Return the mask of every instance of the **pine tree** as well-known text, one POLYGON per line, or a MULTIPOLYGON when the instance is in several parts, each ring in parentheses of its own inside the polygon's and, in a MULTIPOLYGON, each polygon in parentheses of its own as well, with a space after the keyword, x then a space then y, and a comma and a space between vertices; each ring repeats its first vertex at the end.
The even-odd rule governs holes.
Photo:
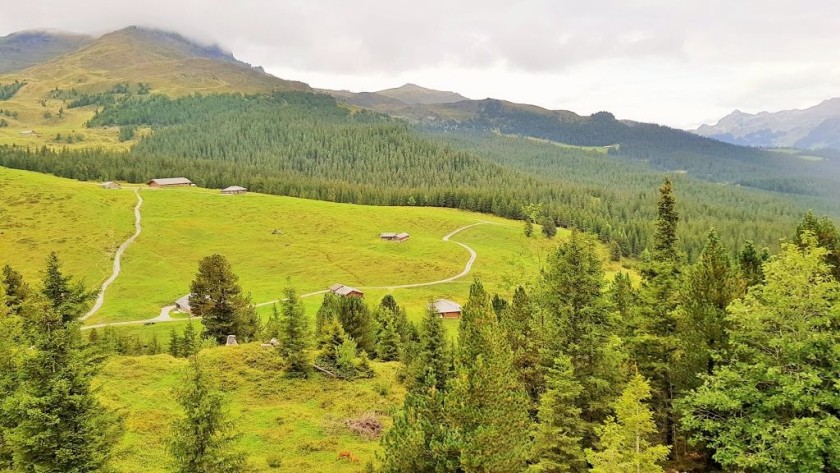
POLYGON ((676 244, 677 238, 676 234, 677 224, 679 219, 676 209, 676 202, 673 192, 673 187, 669 178, 665 178, 659 190, 660 198, 659 196, 656 226, 653 238, 654 242, 653 248, 655 259, 664 260, 675 261, 677 257, 676 248, 676 244))
POLYGON ((637 373, 629 382, 619 398, 614 404, 615 417, 611 417, 598 430, 599 440, 597 450, 587 449, 586 456, 592 466, 591 473, 658 473, 664 471, 661 464, 667 457, 670 447, 655 444, 656 428, 650 409, 644 402, 650 398, 650 387, 643 377, 637 373))
POLYGON ((272 305, 272 312, 269 317, 265 325, 265 338, 269 340, 274 339, 280 340, 279 339, 282 327, 280 311, 278 306, 276 303, 272 305))
POLYGON ((149 342, 146 353, 149 355, 156 355, 162 352, 161 347, 157 337, 157 334, 153 334, 149 342))
POLYGON ((372 316, 369 309, 362 298, 355 297, 340 297, 339 302, 338 319, 346 333, 353 338, 359 348, 369 353, 375 353, 375 329, 372 316))
MULTIPOLYGON (((17 387, 16 378, 18 355, 21 338, 21 321, 17 313, 17 307, 13 308, 8 302, 4 283, 0 280, 0 331, 3 335, 0 339, 0 400, 10 399, 17 387)), ((7 431, 12 428, 14 424, 10 422, 11 415, 5 413, 3 402, 0 402, 0 471, 12 468, 12 451, 6 441, 7 431)))
POLYGON ((592 445, 594 425, 601 422, 607 414, 610 401, 616 397, 624 379, 624 358, 603 290, 604 280, 602 264, 597 254, 596 242, 592 236, 573 231, 568 240, 562 243, 550 258, 542 278, 542 294, 539 302, 543 308, 547 343, 543 351, 543 364, 547 369, 556 358, 566 355, 570 357, 575 373, 583 387, 583 393, 578 399, 583 419, 589 424, 584 440, 584 446, 592 445))
POLYGON ((247 464, 245 454, 239 451, 235 445, 239 435, 235 433, 233 423, 226 418, 221 395, 212 388, 210 379, 196 356, 192 355, 189 370, 176 393, 176 397, 184 412, 184 416, 173 421, 169 443, 169 450, 173 458, 173 468, 180 473, 238 473, 245 470, 247 464))
POLYGON ((459 440, 457 430, 450 428, 445 406, 445 392, 438 389, 437 385, 441 384, 430 371, 427 377, 417 384, 416 389, 409 391, 406 395, 402 410, 394 416, 394 424, 383 436, 381 442, 383 450, 380 460, 382 473, 401 473, 405 472, 432 473, 448 471, 463 471, 459 459, 459 440))
POLYGON ((178 352, 181 357, 190 357, 198 354, 201 348, 201 339, 198 333, 195 329, 192 319, 189 319, 185 328, 183 336, 180 338, 180 342, 178 345, 178 352))
POLYGON ((525 389, 532 401, 533 406, 531 410, 535 415, 540 395, 544 389, 544 370, 541 364, 541 352, 545 347, 544 329, 545 325, 541 316, 537 316, 537 309, 523 287, 519 286, 514 293, 511 304, 500 313, 499 319, 500 327, 505 333, 513 354, 514 366, 525 389))
POLYGON ((533 236, 534 228, 533 224, 530 218, 526 216, 524 226, 524 235, 528 238, 532 237, 533 236))
POLYGON ((677 332, 682 344, 679 371, 676 375, 682 378, 680 390, 687 390, 697 386, 697 374, 702 373, 711 374, 714 366, 713 353, 724 350, 729 342, 726 333, 726 309, 743 291, 743 284, 725 249, 720 243, 717 232, 713 229, 709 232, 707 243, 697 262, 684 273, 684 280, 680 293, 681 302, 676 315, 678 322, 677 332))
POLYGON ((419 387, 430 377, 434 380, 437 391, 442 392, 446 389, 446 385, 451 376, 451 366, 452 362, 451 353, 447 345, 446 335, 441 317, 430 308, 426 312, 421 324, 418 351, 410 362, 409 368, 410 374, 408 385, 409 390, 419 387))
POLYGON ((191 291, 189 302, 194 316, 202 317, 205 336, 214 339, 219 343, 223 343, 229 335, 236 335, 241 340, 248 341, 257 334, 259 328, 254 326, 256 316, 249 300, 242 294, 242 290, 238 283, 238 278, 233 272, 226 258, 217 254, 203 258, 200 262, 197 275, 191 284, 191 291))
POLYGON ((581 441, 586 428, 580 417, 581 411, 576 405, 576 401, 583 389, 576 379, 570 358, 564 356, 555 359, 546 376, 546 390, 540 398, 538 417, 539 422, 536 426, 533 434, 532 463, 527 471, 537 473, 561 473, 582 472, 586 470, 583 447, 581 441))
POLYGON ((318 348, 321 348, 320 341, 321 343, 324 327, 328 324, 330 320, 338 318, 340 300, 339 296, 331 292, 327 292, 324 296, 324 298, 320 307, 316 314, 315 327, 315 333, 316 337, 319 341, 318 348))
POLYGON ((181 339, 173 327, 170 331, 170 337, 169 341, 168 352, 171 356, 176 357, 181 356, 181 347, 182 343, 181 339))
POLYGON ((284 292, 284 297, 282 302, 281 329, 278 350, 286 362, 286 374, 290 377, 308 377, 311 370, 308 350, 310 342, 304 306, 292 288, 287 288, 284 292))
POLYGON ((766 247, 760 251, 756 248, 751 240, 747 240, 738 256, 738 261, 741 272, 747 288, 760 284, 764 282, 764 275, 762 267, 769 257, 769 251, 766 247))
POLYGON ((78 319, 82 314, 88 301, 96 295, 85 291, 83 284, 74 282, 72 277, 63 275, 61 271, 61 265, 56 253, 52 252, 48 257, 47 266, 43 280, 42 294, 50 304, 53 310, 61 314, 63 323, 67 324, 78 319))
POLYGON ((2 273, 3 278, 1 283, 5 286, 6 296, 5 305, 10 308, 12 312, 19 313, 21 306, 31 293, 30 287, 24 280, 21 274, 16 271, 8 265, 4 265, 2 273))
POLYGON ((513 357, 504 332, 500 327, 487 295, 480 282, 476 281, 471 287, 469 300, 464 306, 455 375, 448 390, 446 403, 460 434, 459 448, 460 462, 465 471, 521 471, 529 454, 530 444, 528 433, 530 428, 528 413, 530 402, 513 366, 513 357))
POLYGON ((550 239, 555 237, 557 233, 557 227, 555 222, 553 218, 549 216, 545 216, 541 222, 542 228, 542 232, 545 237, 550 239))
POLYGON ((818 218, 810 210, 804 217, 797 227, 794 239, 794 242, 802 248, 806 246, 804 234, 811 233, 816 240, 818 246, 828 250, 825 257, 826 262, 832 269, 832 273, 835 278, 840 280, 840 235, 834 223, 829 217, 825 216, 818 218))
POLYGON ((398 361, 400 357, 401 338, 398 331, 396 314, 391 309, 386 309, 382 311, 382 320, 380 330, 377 339, 376 352, 379 359, 383 361, 398 361))
POLYGON ((15 393, 4 403, 11 427, 6 439, 13 453, 14 463, 21 471, 89 472, 100 471, 108 464, 113 446, 119 438, 120 430, 117 417, 101 405, 91 390, 90 380, 96 367, 83 348, 78 324, 71 321, 79 315, 69 311, 70 304, 56 304, 56 300, 37 299, 23 306, 23 339, 28 348, 20 353, 15 393))

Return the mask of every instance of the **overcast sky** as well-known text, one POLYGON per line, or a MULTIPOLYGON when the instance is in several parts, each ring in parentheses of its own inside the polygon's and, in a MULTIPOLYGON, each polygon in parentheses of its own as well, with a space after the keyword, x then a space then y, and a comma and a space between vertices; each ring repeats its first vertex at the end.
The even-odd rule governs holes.
POLYGON ((314 87, 371 91, 412 82, 431 88, 454 90, 470 98, 494 97, 586 114, 607 109, 619 117, 688 128, 715 121, 735 109, 750 112, 806 107, 840 95, 840 0, 551 0, 515 1, 477 0, 428 0, 408 2, 397 0, 75 0, 4 1, 0 18, 0 36, 23 29, 52 28, 97 35, 130 25, 153 26, 222 45, 240 58, 283 78, 305 81, 314 87))

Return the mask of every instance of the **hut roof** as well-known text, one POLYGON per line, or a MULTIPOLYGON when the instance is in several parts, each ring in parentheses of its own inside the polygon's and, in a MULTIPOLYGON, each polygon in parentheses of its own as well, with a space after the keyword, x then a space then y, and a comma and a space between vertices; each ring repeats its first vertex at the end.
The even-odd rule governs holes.
POLYGON ((354 292, 362 294, 362 291, 361 291, 352 287, 336 283, 330 286, 329 290, 334 293, 338 295, 345 296, 350 294, 354 292))
POLYGON ((223 191, 221 192, 238 192, 247 191, 247 189, 243 187, 239 186, 230 186, 221 190, 223 191))
POLYGON ((192 182, 188 179, 184 177, 177 177, 173 178, 162 178, 152 179, 148 184, 154 183, 158 185, 164 186, 169 185, 192 185, 192 182))
POLYGON ((457 312, 462 312, 462 307, 458 304, 453 301, 445 299, 439 299, 435 301, 429 306, 438 314, 457 312))
POLYGON ((403 232, 396 235, 397 240, 398 239, 406 239, 410 237, 409 233, 403 232))
POLYGON ((183 296, 175 301, 175 305, 180 309, 189 311, 191 308, 189 303, 189 299, 191 295, 192 294, 188 294, 184 296, 183 296))
POLYGON ((392 238, 396 238, 397 236, 397 234, 393 232, 386 232, 380 234, 380 238, 387 239, 392 238))

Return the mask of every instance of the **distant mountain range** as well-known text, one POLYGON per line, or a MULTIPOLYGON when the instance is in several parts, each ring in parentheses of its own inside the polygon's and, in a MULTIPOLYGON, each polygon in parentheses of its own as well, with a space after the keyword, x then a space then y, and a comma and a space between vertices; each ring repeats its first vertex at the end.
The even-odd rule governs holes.
POLYGON ((788 110, 776 112, 763 112, 755 114, 744 113, 737 110, 723 118, 714 125, 703 125, 694 131, 699 135, 739 145, 763 147, 791 147, 805 149, 818 149, 829 148, 840 149, 840 98, 832 98, 812 107, 801 110, 788 110))

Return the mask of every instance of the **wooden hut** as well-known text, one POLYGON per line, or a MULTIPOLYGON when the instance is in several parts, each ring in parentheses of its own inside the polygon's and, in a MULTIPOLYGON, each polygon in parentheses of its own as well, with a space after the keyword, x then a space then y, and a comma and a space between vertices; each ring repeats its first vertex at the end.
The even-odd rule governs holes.
POLYGON ((182 187, 195 186, 189 179, 182 177, 177 177, 175 178, 159 178, 150 180, 147 184, 150 187, 156 188, 173 187, 182 187))
POLYGON ((221 190, 221 194, 226 195, 232 195, 245 194, 247 191, 247 189, 243 187, 239 186, 230 186, 221 190))
POLYGON ((430 304, 430 308, 442 318, 460 318, 462 314, 462 307, 453 301, 445 299, 438 299, 430 304))
POLYGON ((121 188, 120 184, 117 183, 112 181, 107 181, 99 184, 100 187, 104 189, 119 189, 121 188))
POLYGON ((176 300, 174 304, 177 310, 184 313, 191 314, 191 307, 189 301, 191 294, 188 294, 176 300))
POLYGON ((329 287, 330 292, 343 297, 364 297, 364 293, 360 290, 341 284, 336 283, 329 287))

